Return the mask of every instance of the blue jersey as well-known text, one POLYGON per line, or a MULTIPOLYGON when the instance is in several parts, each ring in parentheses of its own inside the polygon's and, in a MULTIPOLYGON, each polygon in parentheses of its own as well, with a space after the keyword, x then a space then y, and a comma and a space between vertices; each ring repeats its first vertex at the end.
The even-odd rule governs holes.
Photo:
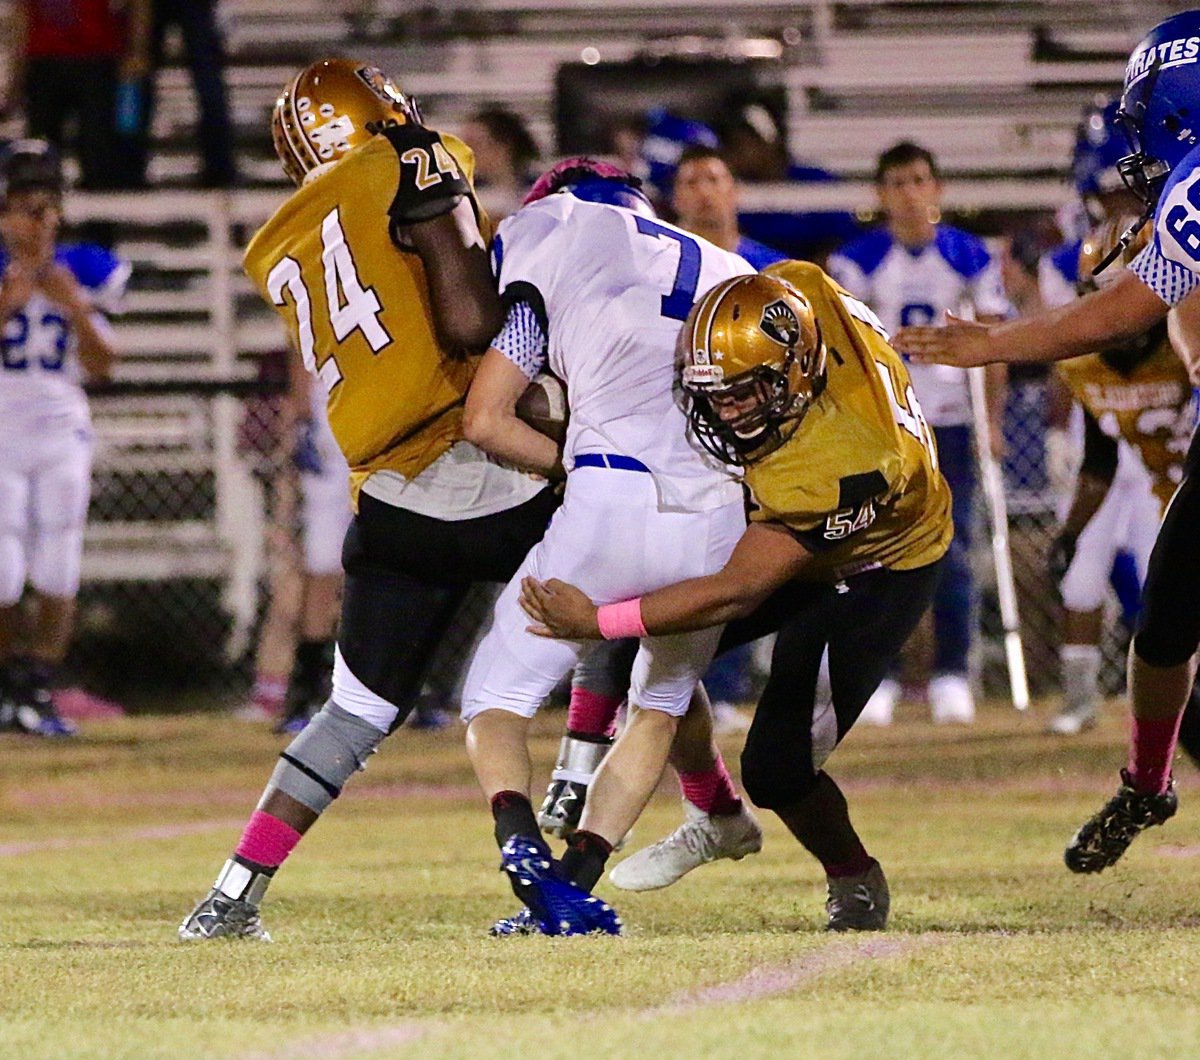
POLYGON ((1130 265, 1131 270, 1168 305, 1175 306, 1200 284, 1200 147, 1196 147, 1174 167, 1158 202, 1153 221, 1153 235, 1151 241, 1130 265))
MULTIPOLYGON (((36 289, 27 302, 5 322, 0 347, 0 420, 7 426, 23 430, 37 424, 61 423, 67 425, 87 422, 87 403, 82 390, 82 373, 77 356, 77 339, 65 310, 36 289)), ((55 261, 69 270, 98 314, 118 311, 131 267, 97 245, 83 244, 56 246, 55 261)), ((7 272, 9 256, 0 248, 0 284, 7 272)))

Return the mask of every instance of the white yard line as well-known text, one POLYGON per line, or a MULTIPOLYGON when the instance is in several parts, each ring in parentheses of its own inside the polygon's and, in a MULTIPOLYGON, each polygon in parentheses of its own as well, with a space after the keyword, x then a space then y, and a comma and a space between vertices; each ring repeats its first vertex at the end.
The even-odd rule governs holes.
POLYGON ((115 832, 104 835, 64 837, 5 843, 0 843, 0 858, 17 856, 49 850, 66 850, 94 846, 109 846, 116 843, 155 840, 169 840, 212 831, 238 827, 244 824, 245 818, 236 818, 144 827, 123 832, 115 832))
POLYGON ((871 935, 837 940, 818 950, 791 961, 756 968, 740 978, 688 991, 665 1003, 644 1010, 639 1014, 645 1018, 684 1014, 714 1005, 747 1003, 783 994, 834 971, 867 961, 903 957, 941 939, 934 936, 906 936, 890 937, 871 935))
MULTIPOLYGON (((714 1005, 748 1003, 784 994, 828 974, 862 962, 902 957, 933 944, 945 942, 945 935, 928 935, 885 937, 876 935, 832 940, 827 946, 796 960, 760 967, 739 978, 686 992, 663 1003, 625 1013, 637 1019, 659 1019, 665 1016, 683 1016, 714 1005)), ((428 1035, 445 1031, 450 1025, 447 1020, 423 1019, 398 1024, 352 1028, 294 1041, 275 1052, 244 1057, 243 1060, 286 1060, 312 1057, 321 1060, 345 1060, 392 1046, 408 1045, 428 1035)), ((612 1014, 592 1018, 610 1020, 612 1014)))

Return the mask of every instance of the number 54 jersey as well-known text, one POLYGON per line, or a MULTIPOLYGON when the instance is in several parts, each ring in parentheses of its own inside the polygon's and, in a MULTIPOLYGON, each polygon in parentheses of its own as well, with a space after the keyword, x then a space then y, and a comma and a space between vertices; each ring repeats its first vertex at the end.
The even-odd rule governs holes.
POLYGON ((757 506, 750 519, 782 523, 815 556, 804 579, 833 582, 858 572, 881 567, 904 571, 928 565, 945 554, 952 536, 950 489, 938 469, 936 445, 900 356, 892 349, 885 329, 867 306, 850 295, 814 264, 790 261, 763 270, 790 283, 810 301, 827 351, 827 384, 787 443, 746 470, 746 482, 757 506))
MULTIPOLYGON (((351 489, 355 499, 365 479, 379 470, 396 471, 410 481, 460 439, 464 398, 478 359, 454 359, 441 349, 435 334, 423 267, 417 255, 399 250, 390 238, 390 210, 402 177, 398 152, 386 135, 378 135, 302 185, 259 230, 245 252, 244 267, 266 301, 278 310, 308 369, 317 375, 327 394, 330 427, 351 469, 351 489)), ((473 173, 473 155, 463 142, 444 134, 443 141, 469 181, 473 173)), ((477 208, 482 234, 491 235, 487 220, 477 208)))

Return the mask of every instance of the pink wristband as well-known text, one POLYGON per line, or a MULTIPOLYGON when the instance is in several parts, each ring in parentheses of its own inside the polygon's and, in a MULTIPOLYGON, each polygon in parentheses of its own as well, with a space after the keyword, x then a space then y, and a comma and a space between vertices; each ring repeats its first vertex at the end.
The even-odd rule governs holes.
POLYGON ((604 639, 611 640, 629 637, 644 637, 648 635, 641 614, 641 597, 610 604, 603 605, 597 609, 596 617, 600 632, 604 639))

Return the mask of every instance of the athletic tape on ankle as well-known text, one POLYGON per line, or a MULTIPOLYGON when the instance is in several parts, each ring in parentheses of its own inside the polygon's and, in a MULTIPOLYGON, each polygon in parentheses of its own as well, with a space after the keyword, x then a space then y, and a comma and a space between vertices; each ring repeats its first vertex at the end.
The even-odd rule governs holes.
POLYGON ((607 640, 615 640, 630 637, 642 638, 648 635, 641 615, 641 597, 612 604, 603 605, 597 609, 597 622, 601 635, 607 640))

